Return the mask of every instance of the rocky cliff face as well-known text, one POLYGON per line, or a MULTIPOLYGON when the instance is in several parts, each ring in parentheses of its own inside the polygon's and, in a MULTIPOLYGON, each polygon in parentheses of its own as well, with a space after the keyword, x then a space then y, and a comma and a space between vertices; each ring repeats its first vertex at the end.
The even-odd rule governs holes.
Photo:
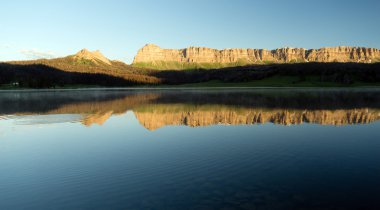
POLYGON ((178 50, 168 49, 163 49, 156 45, 149 44, 140 49, 134 60, 133 65, 143 67, 148 67, 158 69, 183 69, 189 67, 200 67, 205 64, 211 68, 216 67, 236 66, 254 64, 277 63, 306 62, 355 62, 370 63, 380 61, 380 50, 372 48, 354 47, 334 47, 308 50, 301 48, 282 48, 274 50, 258 49, 231 49, 219 50, 202 47, 192 47, 178 50))

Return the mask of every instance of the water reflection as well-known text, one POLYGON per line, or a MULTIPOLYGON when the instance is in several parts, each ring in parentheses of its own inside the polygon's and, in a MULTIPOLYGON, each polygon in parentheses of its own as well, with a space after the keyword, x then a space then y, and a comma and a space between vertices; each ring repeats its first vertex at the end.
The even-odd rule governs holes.
POLYGON ((380 119, 380 98, 378 94, 380 90, 367 89, 347 90, 304 90, 290 89, 280 90, 261 89, 255 90, 159 90, 152 91, 145 90, 117 90, 73 91, 29 92, 0 92, 0 120, 13 119, 20 124, 44 124, 66 122, 79 122, 86 126, 102 125, 113 115, 119 115, 131 110, 141 125, 150 130, 154 130, 171 125, 184 125, 193 127, 215 125, 245 125, 271 123, 286 125, 309 123, 328 125, 341 125, 370 123, 380 119))
POLYGON ((133 91, 123 90, 115 91, 0 92, 0 209, 224 209, 379 209, 380 181, 380 142, 379 123, 380 103, 379 90, 268 90, 258 89, 254 90, 215 90, 205 91, 189 90, 133 91), (228 125, 247 125, 266 124, 258 126, 223 126, 228 125), (311 125, 306 123, 334 125, 330 126, 311 125), (209 127, 188 128, 184 126, 205 126, 209 127), (297 125, 288 127, 272 124, 297 125), (27 126, 35 123, 42 126, 27 126), (334 126, 354 124, 356 126, 334 126))

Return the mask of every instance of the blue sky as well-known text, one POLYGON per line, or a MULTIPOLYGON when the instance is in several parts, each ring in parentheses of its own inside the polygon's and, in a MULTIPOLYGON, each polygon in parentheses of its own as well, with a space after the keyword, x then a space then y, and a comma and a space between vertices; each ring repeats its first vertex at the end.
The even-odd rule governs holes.
POLYGON ((106 57, 130 63, 137 51, 147 43, 153 43, 165 48, 182 48, 190 46, 204 46, 221 49, 226 48, 260 48, 273 49, 281 47, 295 47, 314 48, 343 45, 348 46, 359 46, 380 48, 380 0, 319 0, 315 1, 299 0, 206 0, 135 0, 114 0, 100 1, 70 0, 62 1, 40 0, 29 1, 13 0, 2 0, 0 4, 1 8, 0 17, 0 61, 30 59, 45 57, 58 57, 73 54, 83 48, 91 50, 101 50, 106 57))

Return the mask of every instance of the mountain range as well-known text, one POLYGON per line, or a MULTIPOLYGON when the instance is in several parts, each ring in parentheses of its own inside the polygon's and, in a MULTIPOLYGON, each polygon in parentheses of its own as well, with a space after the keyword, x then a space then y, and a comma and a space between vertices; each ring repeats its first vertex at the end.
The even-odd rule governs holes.
POLYGON ((148 44, 139 50, 131 66, 120 61, 113 61, 104 56, 99 50, 91 51, 83 49, 73 55, 61 58, 10 62, 20 64, 46 64, 55 66, 56 63, 78 66, 85 64, 91 66, 102 66, 110 69, 131 70, 135 67, 158 70, 200 69, 209 69, 231 67, 259 64, 269 64, 302 63, 314 62, 329 63, 333 62, 344 63, 373 63, 380 62, 380 50, 375 48, 357 47, 346 47, 342 46, 336 47, 328 47, 317 49, 291 48, 279 48, 274 50, 258 49, 228 49, 220 50, 203 47, 191 47, 183 49, 165 49, 153 44, 148 44))
POLYGON ((379 64, 380 60, 380 50, 374 48, 354 47, 337 47, 306 50, 302 48, 282 48, 274 50, 256 49, 231 49, 219 50, 202 47, 192 47, 178 50, 170 49, 163 49, 156 45, 148 44, 138 51, 131 65, 118 61, 108 59, 99 51, 90 51, 86 49, 81 50, 75 54, 59 58, 4 62, 0 64, 0 85, 16 84, 23 87, 35 87, 40 88, 75 85, 116 86, 176 84, 199 83, 214 81, 231 82, 237 83, 255 81, 277 77, 287 77, 285 86, 302 85, 311 78, 313 84, 307 82, 306 86, 323 86, 325 82, 340 83, 347 85, 355 83, 376 83, 380 82, 379 64))

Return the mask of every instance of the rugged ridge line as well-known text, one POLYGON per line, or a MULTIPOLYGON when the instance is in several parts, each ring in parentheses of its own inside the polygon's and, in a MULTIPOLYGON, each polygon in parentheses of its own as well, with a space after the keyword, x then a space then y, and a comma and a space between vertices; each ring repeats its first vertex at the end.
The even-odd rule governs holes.
POLYGON ((259 49, 228 49, 220 50, 203 47, 192 47, 178 50, 174 49, 165 49, 153 44, 148 44, 139 50, 133 62, 134 66, 151 68, 156 69, 171 69, 202 68, 216 68, 247 65, 252 64, 285 63, 320 62, 345 62, 368 63, 380 62, 380 50, 375 48, 355 47, 329 47, 317 49, 291 48, 281 48, 273 50, 259 49))

